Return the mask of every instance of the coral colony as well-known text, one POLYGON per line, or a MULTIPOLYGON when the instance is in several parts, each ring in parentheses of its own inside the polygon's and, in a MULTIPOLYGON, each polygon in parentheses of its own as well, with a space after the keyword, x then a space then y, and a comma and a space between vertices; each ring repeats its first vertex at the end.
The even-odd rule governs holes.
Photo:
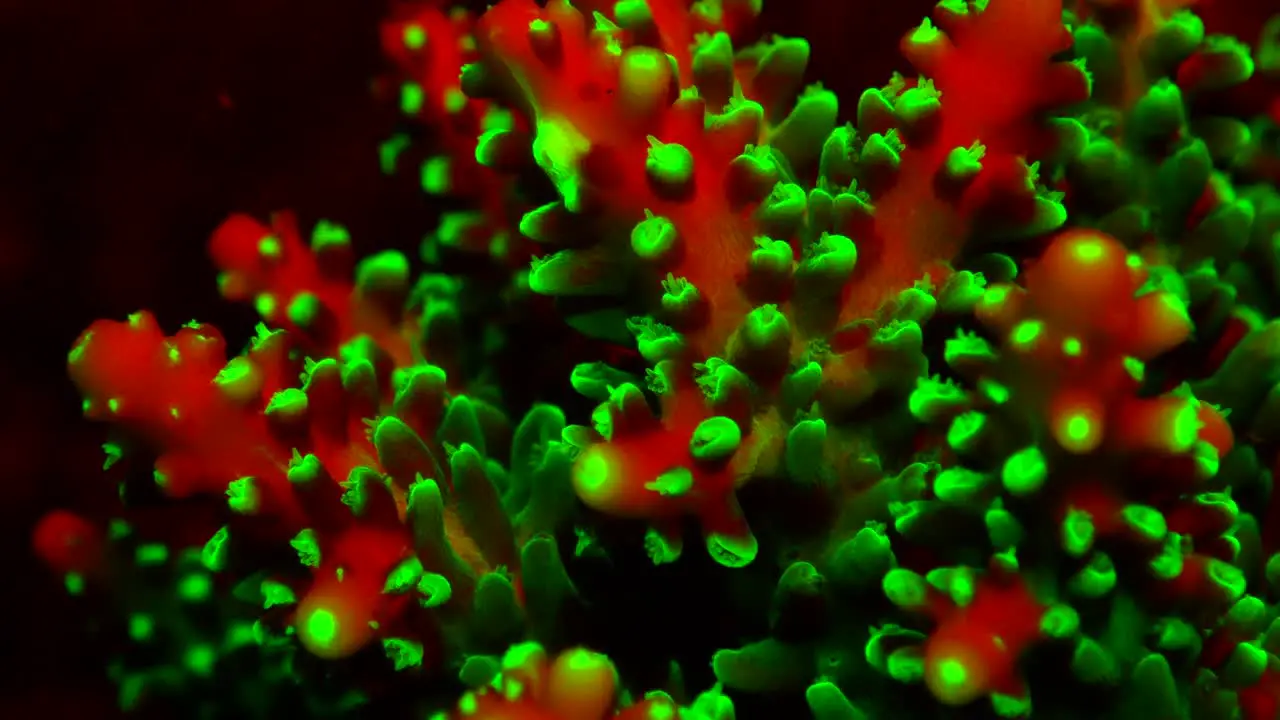
POLYGON ((1272 720, 1280 716, 1280 516, 1269 503, 1280 425, 1280 251, 1280 101, 1264 87, 1280 74, 1280 17, 1253 48, 1215 30, 1182 1, 944 0, 898 46, 913 70, 851 99, 803 82, 810 44, 766 34, 759 0, 501 0, 479 15, 422 0, 399 6, 380 35, 395 76, 375 83, 416 128, 379 148, 387 172, 420 171, 423 191, 454 203, 416 259, 392 249, 357 261, 341 224, 231 215, 209 241, 224 298, 254 304, 262 323, 241 353, 206 323, 163 329, 149 312, 91 324, 67 361, 87 418, 114 426, 107 464, 129 452, 154 463, 153 502, 106 517, 56 510, 37 526, 34 548, 72 591, 116 616, 121 650, 110 669, 123 708, 164 717, 397 717, 505 720, 1111 718, 1272 720), (503 391, 527 381, 488 370, 514 306, 595 348, 594 361, 574 365, 550 347, 515 348, 532 365, 565 364, 561 378, 596 409, 549 398, 512 408, 503 391), (679 623, 681 615, 728 625, 729 642, 695 657, 658 647, 662 671, 598 645, 591 629, 632 622, 679 623), (706 578, 698 588, 664 587, 648 621, 590 595, 611 572, 639 577, 706 578), (441 257, 471 256, 481 273, 444 271, 441 257))

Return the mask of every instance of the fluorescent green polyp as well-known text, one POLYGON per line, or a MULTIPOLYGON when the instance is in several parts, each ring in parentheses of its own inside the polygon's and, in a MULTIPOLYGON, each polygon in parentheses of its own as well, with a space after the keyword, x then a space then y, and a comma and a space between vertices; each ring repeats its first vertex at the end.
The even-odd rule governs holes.
POLYGON ((661 186, 674 189, 682 187, 692 180, 694 169, 694 159, 689 150, 680 144, 659 142, 656 138, 650 138, 650 147, 645 165, 646 173, 650 179, 661 186))
POLYGON ((571 212, 581 211, 582 191, 578 163, 590 148, 590 142, 565 119, 556 117, 539 118, 535 139, 532 148, 534 159, 544 171, 560 193, 567 209, 571 212))
POLYGON ((1043 455, 1037 447, 1031 446, 1020 451, 1011 456, 1005 463, 1002 472, 1002 481, 1006 489, 1015 496, 1024 496, 1034 493, 1040 489, 1047 478, 1048 469, 1043 455))
POLYGON ((742 440, 742 433, 736 422, 726 417, 714 417, 703 421, 695 430, 690 440, 690 452, 696 460, 711 461, 721 460, 730 456, 736 451, 742 440))
POLYGON ((631 234, 631 247, 639 257, 646 260, 655 261, 665 258, 678 246, 679 238, 678 230, 671 221, 663 217, 647 214, 646 219, 636 224, 631 234))

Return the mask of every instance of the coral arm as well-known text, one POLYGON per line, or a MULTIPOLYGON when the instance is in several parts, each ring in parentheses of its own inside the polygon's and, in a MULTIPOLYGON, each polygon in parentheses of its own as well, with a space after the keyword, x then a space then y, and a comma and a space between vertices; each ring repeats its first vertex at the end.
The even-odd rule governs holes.
POLYGON ((952 609, 938 624, 925 645, 925 683, 939 700, 947 705, 961 705, 992 693, 1020 695, 1020 681, 1016 678, 1015 663, 1029 645, 1041 636, 1041 622, 1045 609, 1019 580, 1008 582, 981 582, 969 605, 952 609))
POLYGON ((287 377, 276 341, 264 341, 261 347, 265 356, 277 362, 255 362, 245 357, 227 363, 223 338, 209 325, 191 324, 166 339, 150 313, 137 313, 126 322, 98 321, 83 333, 69 357, 69 373, 85 398, 86 415, 126 423, 169 452, 181 452, 202 475, 191 480, 212 483, 202 489, 223 492, 229 482, 243 476, 283 482, 283 466, 287 459, 275 455, 261 414, 244 412, 283 388, 287 377))
POLYGON ((731 701, 714 691, 701 695, 690 709, 679 707, 665 692, 650 692, 641 700, 616 710, 621 694, 617 670, 607 657, 583 648, 571 648, 552 658, 537 644, 528 643, 510 648, 502 659, 502 670, 488 685, 465 694, 450 717, 457 720, 636 720, 683 717, 692 720, 731 720, 733 713, 731 701))
POLYGON ((356 282, 351 282, 352 254, 348 230, 323 220, 315 226, 309 246, 303 242, 295 217, 290 213, 275 213, 269 227, 243 214, 232 215, 212 233, 208 252, 221 271, 220 288, 227 299, 252 301, 265 322, 308 340, 310 353, 337 357, 340 347, 361 337, 369 337, 402 368, 419 359, 420 349, 410 342, 417 330, 414 317, 401 324, 401 309, 409 288, 409 261, 399 252, 389 251, 366 258, 355 268, 356 282))

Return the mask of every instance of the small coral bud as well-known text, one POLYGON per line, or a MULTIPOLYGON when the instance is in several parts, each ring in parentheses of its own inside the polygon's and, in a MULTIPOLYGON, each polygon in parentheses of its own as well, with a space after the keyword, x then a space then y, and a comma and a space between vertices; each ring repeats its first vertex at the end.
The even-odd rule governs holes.
POLYGON ((807 193, 799 184, 787 182, 779 182, 755 212, 761 228, 767 236, 775 238, 791 238, 800 229, 807 207, 807 193))
POLYGON ((548 672, 545 704, 552 716, 567 718, 595 718, 605 716, 613 706, 618 686, 617 673, 612 663, 603 655, 579 648, 563 652, 555 660, 548 672))
POLYGON ((579 364, 573 368, 570 379, 570 383, 575 390, 586 397, 601 402, 608 400, 611 388, 620 386, 624 384, 636 384, 636 377, 601 362, 579 364))
POLYGON ((825 421, 819 418, 813 418, 800 421, 793 426, 787 436, 785 446, 785 464, 789 478, 794 482, 803 485, 817 485, 823 480, 825 447, 827 439, 827 426, 825 421))
POLYGON ((763 305, 752 310, 744 319, 734 336, 732 343, 733 362, 750 372, 765 373, 777 371, 784 368, 789 359, 792 336, 791 325, 785 314, 774 305, 763 305))
POLYGON ((558 25, 539 18, 530 22, 527 30, 529 45, 536 57, 545 64, 555 67, 561 63, 563 56, 563 50, 561 33, 558 25))
POLYGON ((796 276, 805 290, 819 294, 828 294, 838 291, 852 275, 857 263, 857 249, 853 241, 844 236, 823 233, 819 240, 806 248, 805 257, 796 269, 796 276))
POLYGON ((1159 26, 1147 42, 1146 51, 1157 66, 1168 67, 1180 62, 1189 56, 1205 41, 1205 29, 1203 21, 1194 13, 1185 11, 1174 12, 1159 26))
POLYGON ((1117 573, 1113 562, 1109 556, 1104 553, 1097 552, 1092 555, 1086 565, 1068 580, 1068 590, 1073 594, 1082 598, 1096 599, 1107 595, 1115 588, 1117 581, 1117 573))
POLYGON ((1072 674, 1079 680, 1087 684, 1110 684, 1118 681, 1120 670, 1115 656, 1097 641, 1087 636, 1081 636, 1078 641, 1072 655, 1071 664, 1072 674))
POLYGON ((687 329, 696 325, 705 318, 707 307, 705 301, 697 287, 684 278, 677 278, 670 275, 662 282, 663 292, 661 303, 664 317, 670 321, 672 325, 683 329, 687 329))
POLYGON ((475 152, 476 162, 482 166, 500 172, 513 172, 518 170, 526 163, 529 156, 529 137, 524 133, 519 131, 499 128, 484 132, 478 139, 475 152))
POLYGON ((752 252, 748 266, 747 291, 752 298, 765 301, 772 300, 781 300, 791 281, 795 265, 794 251, 789 243, 760 236, 756 241, 757 248, 752 252))
POLYGON ((1144 505, 1131 504, 1126 506, 1121 513, 1121 519, 1127 528, 1132 538, 1141 544, 1150 545, 1162 544, 1169 529, 1164 516, 1158 509, 1144 505))
POLYGON ((618 76, 619 92, 618 101, 626 119, 633 121, 652 116, 670 103, 674 72, 672 58, 659 50, 647 47, 632 47, 625 51, 619 63, 618 76))
POLYGON ((886 597, 897 606, 906 610, 921 610, 926 607, 930 596, 930 588, 924 576, 910 570, 902 568, 897 568, 889 571, 885 576, 882 583, 886 597))
POLYGON ((917 68, 927 74, 934 75, 952 50, 952 42, 941 30, 934 26, 930 19, 925 18, 920 25, 905 35, 899 45, 900 51, 917 68))
POLYGON ((921 377, 908 399, 908 408, 914 418, 922 422, 929 423, 934 422, 960 411, 970 404, 968 393, 951 383, 943 381, 935 377, 921 377))
POLYGON ((682 197, 691 190, 694 177, 694 157, 686 147, 677 143, 665 143, 653 137, 649 137, 650 144, 645 165, 646 175, 656 192, 665 197, 674 198, 682 197))
POLYGON ((728 33, 718 32, 697 44, 692 60, 692 67, 694 83, 710 109, 719 109, 729 103, 733 93, 734 84, 733 67, 733 45, 728 33))
POLYGON ((1178 85, 1191 92, 1219 90, 1243 83, 1252 76, 1255 68, 1248 46, 1229 36, 1210 36, 1203 46, 1179 65, 1176 75, 1178 85))
POLYGON ((775 129, 769 140, 769 144, 786 155, 794 166, 805 167, 818 157, 822 149, 819 139, 824 139, 835 129, 838 110, 838 98, 834 93, 819 86, 811 86, 801 97, 795 107, 775 129))
POLYGON ((299 603, 295 623, 299 640, 306 649, 323 659, 336 659, 348 656, 360 649, 371 639, 373 632, 370 626, 376 594, 371 597, 357 581, 347 584, 331 575, 320 579, 299 603))
POLYGON ((1182 711, 1182 703, 1177 683, 1174 677, 1168 661, 1163 655, 1152 653, 1138 661, 1134 667, 1128 685, 1128 691, 1132 696, 1133 707, 1140 708, 1151 717, 1178 717, 1182 711))
POLYGON ((778 38, 770 45, 761 60, 751 81, 752 93, 764 107, 773 112, 782 107, 786 99, 794 93, 802 81, 804 72, 810 57, 810 46, 807 40, 800 38, 778 38))
POLYGON ((1147 93, 1138 100, 1131 111, 1135 130, 1147 139, 1168 139, 1181 130, 1186 121, 1182 95, 1179 87, 1166 79, 1162 79, 1148 89, 1147 93))
MULTIPOLYGON (((856 119, 857 127, 863 134, 881 134, 896 128, 898 120, 894 111, 893 103, 883 90, 871 88, 864 91, 860 97, 856 111, 856 119)), ((855 136, 853 129, 848 128, 848 139, 852 140, 855 136)))
POLYGON ((985 146, 980 143, 975 143, 968 147, 955 147, 948 154, 945 162, 939 170, 939 180, 947 187, 961 188, 976 178, 982 169, 982 160, 986 151, 985 146))
POLYGON ((562 202, 554 201, 529 211, 522 217, 519 223, 519 230, 521 234, 538 243, 550 243, 562 237, 569 221, 569 217, 562 202))
POLYGON ((627 322, 627 329, 635 336, 640 354, 650 363, 655 364, 665 359, 677 357, 684 351, 686 345, 684 336, 668 326, 657 322, 650 317, 630 318, 627 322))
POLYGON ((764 201, 779 183, 781 175, 777 163, 771 153, 766 149, 753 149, 737 156, 731 162, 725 176, 726 196, 730 203, 736 207, 764 201))
POLYGON ((847 124, 833 129, 823 143, 819 158, 819 176, 831 187, 841 187, 848 186, 854 178, 856 170, 854 151, 858 133, 847 124))
POLYGON ((1015 547, 1022 541, 1025 533, 1023 526, 1012 513, 1001 508, 991 508, 984 515, 984 521, 987 528, 989 538, 994 548, 998 550, 1004 550, 1015 547))
POLYGON ((1034 445, 1012 455, 1006 461, 1001 471, 1002 482, 1006 490, 1016 496, 1025 496, 1035 493, 1042 487, 1048 476, 1048 468, 1042 452, 1034 445))
POLYGON ((529 276, 529 286, 535 293, 552 296, 597 295, 618 294, 623 288, 623 269, 611 259, 596 251, 589 249, 584 251, 564 250, 533 260, 529 276))
POLYGON ((1100 399, 1091 393, 1083 392, 1064 392, 1053 401, 1049 419, 1052 435, 1062 448, 1074 454, 1087 454, 1096 449, 1102 442, 1105 436, 1105 410, 1100 399))
POLYGON ((659 264, 668 263, 675 258, 681 247, 681 239, 678 229, 669 219, 646 212, 646 218, 635 225, 630 236, 632 249, 641 259, 659 264))

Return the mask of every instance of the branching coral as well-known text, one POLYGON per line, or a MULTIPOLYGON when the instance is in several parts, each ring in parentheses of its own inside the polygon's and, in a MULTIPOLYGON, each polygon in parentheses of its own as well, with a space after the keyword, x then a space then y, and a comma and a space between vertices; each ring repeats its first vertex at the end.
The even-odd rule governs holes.
MULTIPOLYGON (((432 273, 413 285, 406 256, 388 251, 352 268, 346 232, 324 222, 306 249, 289 215, 264 226, 236 215, 215 232, 211 248, 227 298, 253 300, 264 321, 247 352, 228 360, 219 334, 195 323, 166 338, 149 314, 92 325, 73 350, 69 367, 91 417, 117 422, 161 451, 155 478, 169 497, 228 496, 202 563, 221 576, 254 579, 262 632, 337 664, 380 641, 395 668, 453 669, 482 690, 464 695, 455 716, 498 718, 731 718, 730 694, 799 694, 818 719, 960 716, 1272 718, 1277 710, 1275 509, 1270 497, 1280 403, 1275 311, 1280 221, 1276 166, 1273 36, 1257 50, 1212 30, 1180 3, 945 0, 899 44, 918 76, 896 75, 842 112, 835 92, 803 84, 811 50, 805 39, 760 38, 761 4, 747 0, 626 0, 619 2, 501 0, 477 18, 430 2, 402 6, 382 30, 403 111, 426 129, 423 189, 470 203, 421 253, 434 266, 440 247, 485 252, 503 269, 499 280, 432 273), (656 564, 680 562, 688 524, 696 524, 712 558, 773 595, 767 622, 740 632, 742 645, 708 657, 719 686, 687 708, 662 693, 631 703, 615 666, 572 643, 586 605, 554 539, 576 528, 586 553, 590 527, 629 526, 644 524, 643 549, 656 564), (568 325, 617 348, 565 372, 573 389, 599 406, 586 418, 538 404, 511 430, 501 390, 522 380, 480 375, 491 305, 468 306, 460 289, 489 283, 493 293, 548 295, 568 325), (275 552, 292 544, 304 562, 279 563, 275 552)), ((91 524, 58 514, 43 525, 36 545, 58 571, 110 584, 91 524)), ((407 146, 401 138, 383 148, 391 164, 407 146)))

